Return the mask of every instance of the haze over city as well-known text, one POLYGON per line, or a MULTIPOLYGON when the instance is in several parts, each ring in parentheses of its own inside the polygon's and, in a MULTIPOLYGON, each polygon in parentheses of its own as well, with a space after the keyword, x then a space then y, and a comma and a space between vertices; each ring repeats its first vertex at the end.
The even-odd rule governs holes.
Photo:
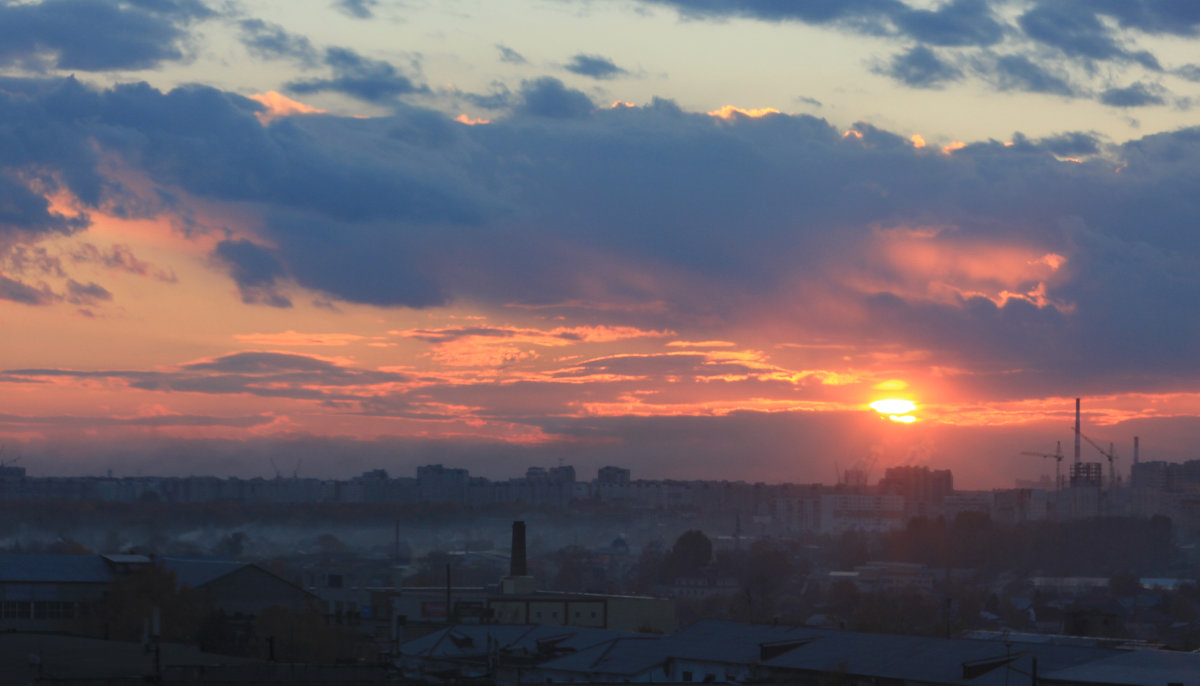
POLYGON ((18 457, 30 474, 271 475, 273 461, 308 476, 345 478, 374 467, 409 476, 416 466, 439 461, 497 479, 562 460, 588 473, 613 463, 644 477, 828 483, 845 467, 919 465, 953 470, 956 487, 992 488, 1054 472, 1051 461, 1023 455, 1073 440, 1074 398, 1083 397, 1083 432, 1129 459, 1136 434, 1145 460, 1194 460, 1200 413, 1199 240, 1200 130, 1191 126, 1200 91, 1200 9, 1188 3, 928 2, 742 3, 720 0, 314 1, 48 0, 0 3, 0 462, 18 457))

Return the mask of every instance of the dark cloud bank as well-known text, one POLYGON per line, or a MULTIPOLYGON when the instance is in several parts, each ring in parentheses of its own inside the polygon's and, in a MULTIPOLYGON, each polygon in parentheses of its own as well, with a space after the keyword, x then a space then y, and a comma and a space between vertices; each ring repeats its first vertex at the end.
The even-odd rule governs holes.
MULTIPOLYGON (((459 299, 538 306, 569 301, 603 301, 613 305, 667 302, 669 325, 680 330, 753 318, 811 317, 803 296, 790 290, 799 277, 813 297, 844 298, 871 313, 871 328, 809 318, 804 326, 832 336, 893 338, 946 355, 948 363, 1024 370, 1050 384, 1071 375, 1110 381, 1150 374, 1194 379, 1200 322, 1193 312, 1200 295, 1197 183, 1200 175, 1200 133, 1190 128, 1135 140, 1074 165, 1055 158, 1099 153, 1102 141, 1082 131, 1036 141, 978 142, 947 156, 864 124, 849 138, 820 118, 781 115, 725 120, 684 112, 667 100, 636 108, 597 109, 585 95, 546 78, 523 84, 513 115, 486 126, 464 127, 435 112, 402 106, 393 117, 362 120, 317 116, 289 118, 264 128, 254 116, 260 104, 199 85, 163 93, 139 83, 97 91, 72 80, 0 81, 0 159, 1 237, 10 242, 81 230, 87 218, 58 216, 17 174, 38 174, 48 187, 64 186, 92 207, 120 204, 127 191, 98 173, 97 149, 115 152, 162 185, 205 197, 256 203, 266 214, 265 236, 223 241, 212 258, 234 278, 247 302, 287 307, 286 285, 296 283, 335 299, 384 306, 427 307, 459 299), (858 254, 883 227, 930 226, 946 229, 936 241, 990 241, 1065 255, 1064 276, 1050 286, 1047 305, 968 298, 957 304, 914 300, 881 287, 878 293, 844 291, 835 270, 866 264, 858 254)), ((0 295, 34 305, 42 299, 33 286, 8 279, 0 295)))

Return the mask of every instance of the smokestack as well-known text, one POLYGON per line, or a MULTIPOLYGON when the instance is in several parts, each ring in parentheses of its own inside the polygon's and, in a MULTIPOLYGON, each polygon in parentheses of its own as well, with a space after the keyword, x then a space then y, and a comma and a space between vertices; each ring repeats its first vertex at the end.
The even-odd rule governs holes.
POLYGON ((1133 460, 1133 464, 1139 464, 1139 437, 1135 435, 1134 439, 1133 460))
POLYGON ((1079 464, 1079 398, 1075 398, 1075 464, 1079 464))
POLYGON ((515 577, 527 576, 526 551, 526 533, 524 521, 514 521, 512 525, 512 538, 510 560, 510 576, 515 577))

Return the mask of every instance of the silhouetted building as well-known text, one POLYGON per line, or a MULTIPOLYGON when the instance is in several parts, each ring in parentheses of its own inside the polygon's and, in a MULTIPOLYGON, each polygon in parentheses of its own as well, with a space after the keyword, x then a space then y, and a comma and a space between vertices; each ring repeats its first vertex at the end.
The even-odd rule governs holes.
POLYGON ((631 479, 631 470, 612 466, 606 466, 598 469, 597 481, 602 484, 618 486, 628 486, 631 479))
POLYGON ((905 502, 905 512, 908 517, 928 517, 940 514, 944 499, 953 493, 953 478, 950 470, 932 470, 926 466, 898 466, 888 468, 878 485, 880 492, 904 496, 905 502))
POLYGON ((438 464, 422 466, 417 468, 417 482, 420 501, 427 503, 463 503, 466 499, 469 476, 468 470, 460 468, 448 468, 438 464))

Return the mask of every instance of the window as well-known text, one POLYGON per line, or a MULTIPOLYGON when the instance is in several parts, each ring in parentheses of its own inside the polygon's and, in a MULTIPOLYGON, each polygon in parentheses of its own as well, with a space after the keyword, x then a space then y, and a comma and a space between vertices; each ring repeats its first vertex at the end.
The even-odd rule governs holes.
POLYGON ((687 682, 693 682, 693 673, 686 670, 682 672, 682 681, 687 682))
POLYGON ((67 602, 48 601, 35 603, 35 611, 37 619, 73 619, 75 616, 75 608, 74 603, 67 602))
POLYGON ((30 602, 24 602, 8 601, 3 603, 3 619, 30 619, 30 602))

